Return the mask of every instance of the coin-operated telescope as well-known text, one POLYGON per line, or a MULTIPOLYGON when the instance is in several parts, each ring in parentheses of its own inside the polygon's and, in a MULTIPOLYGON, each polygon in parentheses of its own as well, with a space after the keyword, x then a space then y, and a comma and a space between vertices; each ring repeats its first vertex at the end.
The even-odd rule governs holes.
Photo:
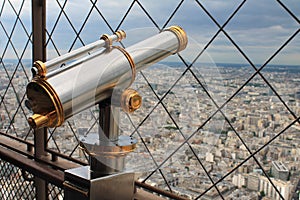
MULTIPOLYGON (((137 91, 129 88, 135 79, 136 73, 152 64, 161 60, 184 49, 187 44, 187 38, 186 34, 182 28, 178 26, 171 26, 158 34, 125 49, 119 46, 116 46, 112 43, 120 41, 126 37, 125 31, 118 31, 113 35, 102 35, 99 41, 90 44, 47 62, 36 61, 32 67, 33 77, 32 81, 27 85, 27 97, 26 106, 33 112, 32 116, 28 118, 28 122, 31 127, 36 129, 44 127, 57 127, 62 125, 64 121, 76 114, 98 103, 100 109, 99 118, 99 132, 94 134, 92 132, 85 137, 80 138, 81 142, 81 147, 90 155, 90 177, 84 177, 90 180, 96 176, 101 178, 123 172, 124 168, 124 159, 126 154, 134 150, 136 145, 136 141, 133 137, 119 136, 117 112, 111 113, 116 109, 122 108, 127 113, 133 112, 141 106, 142 98, 137 91), (117 89, 117 95, 112 95, 117 89)), ((65 173, 66 179, 71 176, 70 180, 75 180, 73 176, 83 176, 76 174, 78 171, 70 171, 65 173)), ((70 186, 65 189, 71 188, 75 185, 67 181, 65 185, 70 186)), ((93 192, 89 192, 90 198, 93 192)))

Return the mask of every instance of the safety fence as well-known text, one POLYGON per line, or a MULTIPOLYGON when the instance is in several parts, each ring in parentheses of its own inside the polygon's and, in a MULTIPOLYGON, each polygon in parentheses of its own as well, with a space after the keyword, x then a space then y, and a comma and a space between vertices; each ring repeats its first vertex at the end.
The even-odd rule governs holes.
POLYGON ((0 12, 0 109, 1 155, 1 199, 63 199, 62 175, 64 169, 87 164, 88 156, 79 148, 79 136, 88 134, 97 130, 99 116, 97 107, 85 111, 77 115, 58 128, 34 131, 28 125, 26 120, 30 114, 24 103, 26 99, 25 89, 32 76, 30 70, 33 61, 38 60, 44 61, 64 54, 98 39, 104 33, 111 34, 120 29, 127 31, 128 38, 118 44, 124 47, 175 24, 183 27, 188 32, 189 44, 186 50, 173 56, 169 59, 139 73, 133 87, 143 95, 143 108, 130 115, 123 113, 119 126, 123 133, 136 137, 140 142, 135 153, 129 155, 127 165, 141 175, 137 186, 169 198, 218 199, 267 196, 279 199, 290 199, 297 194, 300 169, 299 163, 300 97, 300 62, 295 59, 299 51, 299 2, 291 1, 269 0, 268 3, 251 0, 225 2, 221 1, 210 1, 190 0, 155 2, 142 0, 114 1, 80 0, 76 1, 12 0, 2 0, 0 12), (276 177, 274 166, 283 162, 288 169, 288 177, 285 182, 276 177), (34 164, 22 164, 27 158, 57 171, 57 175, 50 175, 45 171, 35 171, 41 169, 34 164), (7 149, 25 158, 11 157, 7 149))

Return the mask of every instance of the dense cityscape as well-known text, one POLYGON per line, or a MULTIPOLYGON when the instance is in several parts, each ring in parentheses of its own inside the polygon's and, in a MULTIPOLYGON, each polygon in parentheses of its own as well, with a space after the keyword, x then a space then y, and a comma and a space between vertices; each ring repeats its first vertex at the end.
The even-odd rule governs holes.
MULTIPOLYGON (((146 183, 165 189, 170 190, 188 198, 195 198, 202 194, 201 199, 218 199, 220 192, 225 199, 281 199, 274 187, 276 187, 284 199, 298 199, 298 183, 300 179, 300 124, 296 123, 278 136, 295 118, 276 95, 276 91, 288 107, 296 116, 300 116, 300 68, 296 66, 267 66, 251 80, 236 94, 235 93, 256 71, 248 65, 224 64, 211 65, 205 64, 195 64, 190 71, 176 63, 162 63, 144 71, 137 78, 132 87, 138 91, 143 98, 143 107, 129 116, 121 112, 121 120, 119 126, 122 134, 133 134, 139 141, 136 151, 127 157, 127 168, 136 171, 142 180, 151 174, 146 183), (270 88, 260 75, 264 76, 274 89, 270 88), (158 167, 161 169, 152 174, 150 173, 158 167), (212 186, 216 181, 218 190, 212 186), (135 127, 140 127, 134 133, 135 127), (165 178, 169 185, 165 184, 165 178), (178 80, 177 84, 172 84, 178 80)), ((31 141, 33 136, 28 126, 26 119, 29 113, 25 106, 19 107, 19 103, 23 98, 26 84, 31 77, 30 70, 26 68, 26 74, 21 70, 17 70, 8 89, 6 88, 9 78, 4 70, 0 67, 0 94, 3 102, 0 106, 0 131, 31 141)), ((57 150, 69 155, 78 144, 69 126, 73 126, 79 135, 87 130, 96 132, 98 127, 88 130, 96 120, 97 111, 94 109, 80 113, 55 131, 48 143, 48 147, 57 150)), ((85 159, 79 147, 71 157, 85 159)), ((11 75, 14 69, 12 64, 7 73, 11 75)), ((11 177, 6 177, 8 182, 11 177)))

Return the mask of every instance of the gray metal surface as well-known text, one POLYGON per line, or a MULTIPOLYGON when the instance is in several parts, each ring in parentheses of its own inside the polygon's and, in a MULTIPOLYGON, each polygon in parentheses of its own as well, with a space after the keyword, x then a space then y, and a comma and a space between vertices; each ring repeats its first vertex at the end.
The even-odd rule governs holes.
POLYGON ((130 172, 125 172, 120 174, 101 177, 94 177, 90 170, 89 166, 66 170, 65 173, 65 184, 64 182, 65 190, 65 200, 82 200, 86 199, 93 200, 114 200, 118 199, 131 200, 134 195, 134 173, 130 172))
POLYGON ((97 179, 92 180, 91 188, 90 193, 91 191, 90 198, 92 200, 97 200, 100 198, 104 200, 115 200, 117 199, 130 200, 133 198, 134 192, 134 173, 122 173, 124 174, 120 174, 107 176, 97 179))

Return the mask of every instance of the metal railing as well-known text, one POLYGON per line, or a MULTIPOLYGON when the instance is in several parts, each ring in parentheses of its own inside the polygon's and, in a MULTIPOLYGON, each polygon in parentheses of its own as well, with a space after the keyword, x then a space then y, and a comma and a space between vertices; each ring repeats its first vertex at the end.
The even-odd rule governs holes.
MULTIPOLYGON (((300 21, 295 9, 285 2, 278 0, 270 1, 270 7, 277 10, 287 18, 289 30, 281 32, 281 40, 267 50, 265 56, 257 60, 252 56, 251 45, 231 27, 244 25, 238 20, 252 10, 246 8, 255 6, 263 12, 265 8, 259 3, 250 0, 232 3, 220 15, 220 11, 207 2, 198 0, 184 0, 157 5, 141 0, 128 1, 126 5, 122 3, 118 5, 108 1, 87 0, 79 3, 68 1, 23 0, 19 1, 3 0, 0 6, 0 57, 0 87, 1 169, 2 199, 63 199, 62 183, 63 179, 63 170, 82 165, 86 165, 88 157, 80 150, 78 135, 91 133, 96 127, 98 122, 97 107, 87 111, 78 116, 78 120, 84 121, 79 127, 75 117, 59 128, 39 130, 36 134, 26 123, 29 112, 24 105, 26 84, 32 78, 28 68, 34 60, 46 60, 63 54, 97 39, 102 33, 112 33, 120 29, 127 29, 152 27, 157 33, 170 25, 177 23, 186 29, 197 43, 190 52, 175 55, 172 62, 168 63, 168 67, 156 72, 143 71, 139 75, 135 86, 143 91, 147 105, 140 111, 133 115, 124 115, 124 124, 120 125, 127 133, 138 138, 140 142, 139 152, 132 157, 142 155, 151 168, 145 171, 140 169, 146 166, 132 166, 142 171, 141 181, 137 186, 170 198, 175 198, 175 194, 195 199, 218 198, 222 199, 236 186, 232 186, 232 177, 246 166, 251 165, 265 177, 279 198, 285 198, 270 175, 266 148, 282 152, 289 147, 281 146, 278 141, 293 139, 292 127, 299 127, 300 121, 299 101, 296 96, 287 95, 272 76, 277 75, 266 73, 286 49, 299 41, 300 21), (256 144, 244 133, 254 130, 250 127, 241 129, 237 122, 238 118, 248 120, 257 120, 255 113, 251 113, 250 107, 258 107, 270 116, 280 118, 271 109, 283 116, 279 122, 274 124, 273 131, 263 143, 257 135, 256 144), (210 60, 208 64, 205 58, 211 49, 222 46, 245 64, 243 70, 221 67, 210 60), (208 142, 201 138, 206 137, 213 141, 217 139, 209 133, 218 131, 224 134, 214 134, 223 145, 219 163, 226 163, 230 156, 232 163, 223 173, 217 171, 220 165, 210 161, 209 154, 202 149, 210 150, 216 155, 214 148, 218 147, 218 142, 208 142), (232 155, 228 156, 228 142, 233 139, 244 154, 239 156, 234 150, 236 159, 232 159, 232 155), (173 76, 161 77, 161 84, 156 84, 153 74, 163 72, 168 69, 173 76), (266 94, 270 96, 269 101, 276 99, 276 104, 257 103, 255 99, 266 94), (248 106, 240 107, 249 111, 233 111, 236 105, 241 106, 237 98, 241 99, 248 106), (183 92, 191 92, 191 87, 196 94, 184 98, 177 95, 183 92), (202 112, 203 117, 193 114, 194 119, 187 117, 183 119, 182 115, 188 116, 188 112, 197 113, 202 112), (157 10, 161 10, 160 17, 152 14, 157 10), (68 146, 62 143, 67 138, 69 142, 68 146), (190 85, 186 90, 182 89, 182 85, 190 85), (201 33, 209 36, 202 39, 201 33), (165 119, 164 123, 160 123, 158 119, 165 119), (155 188, 148 184, 157 184, 155 188), (187 183, 196 187, 187 187, 187 183), (90 35, 91 29, 96 34, 90 35), (290 102, 286 96, 293 98, 290 102), (178 106, 175 110, 172 103, 178 106), (110 11, 118 9, 118 13, 110 11), (181 100, 187 100, 186 105, 181 100), (81 9, 78 13, 78 4, 81 9), (190 21, 195 23, 192 27, 190 21)), ((265 134, 262 127, 255 134, 265 134)), ((288 78, 291 74, 283 74, 283 80, 288 78)), ((295 171, 293 179, 300 179, 295 171)), ((253 35, 242 31, 248 38, 253 35)), ((214 54, 207 56, 213 60, 214 54)), ((268 123, 262 119, 261 124, 268 123)), ((127 47, 125 40, 122 46, 127 47)), ((296 147, 299 143, 294 139, 296 147)), ((215 60, 222 61, 222 57, 215 60)), ((262 42, 258 39, 253 42, 262 42)))

